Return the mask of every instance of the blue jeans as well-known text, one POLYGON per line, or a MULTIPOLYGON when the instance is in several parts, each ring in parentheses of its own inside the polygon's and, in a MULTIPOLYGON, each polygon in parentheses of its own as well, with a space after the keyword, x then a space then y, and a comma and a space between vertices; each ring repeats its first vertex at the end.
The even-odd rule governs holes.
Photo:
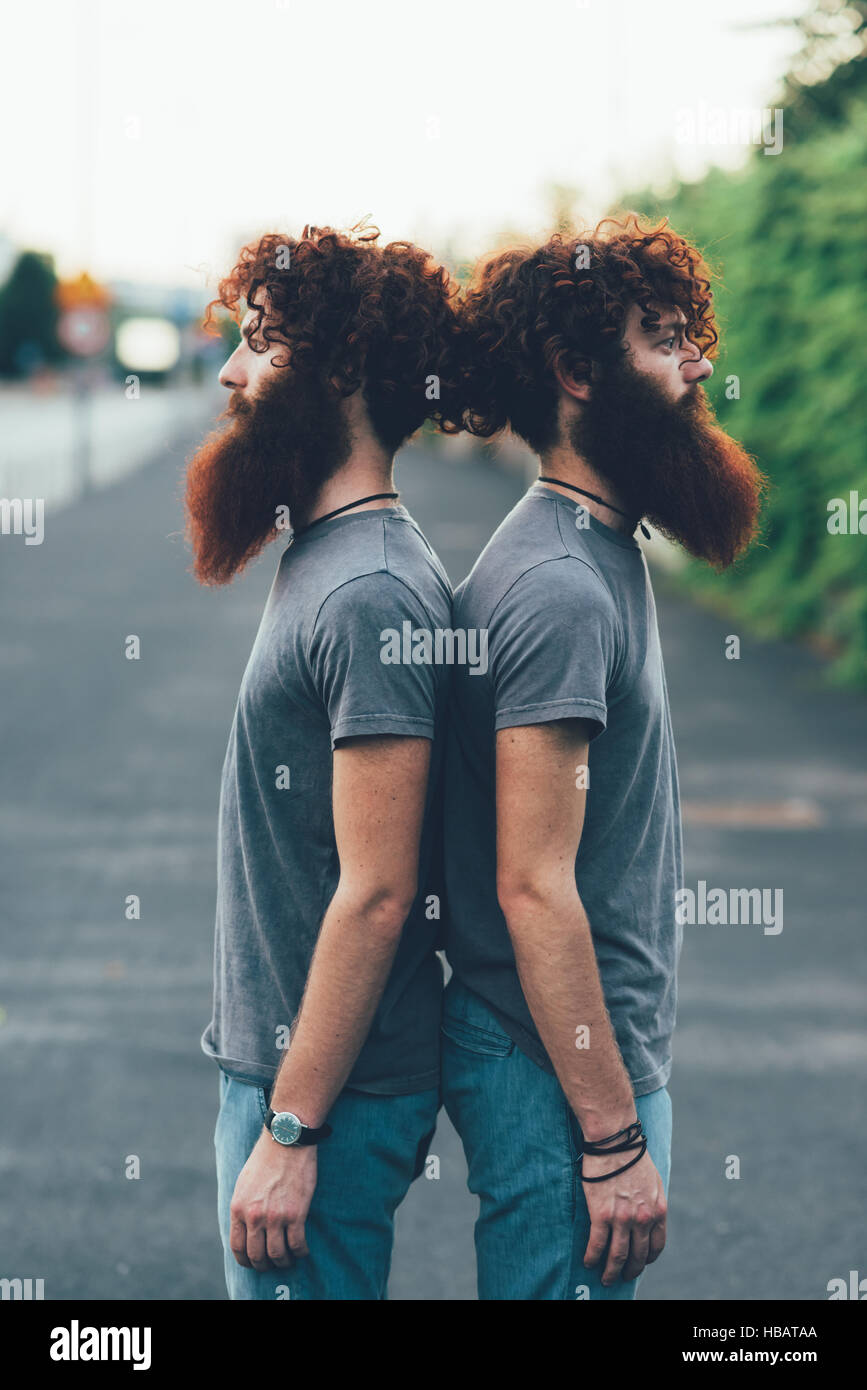
POLYGON ((392 1250, 394 1213, 415 1177, 420 1176, 436 1124, 439 1101, 437 1088, 403 1096, 382 1096, 343 1090, 327 1118, 334 1134, 318 1146, 317 1183, 305 1227, 309 1255, 294 1260, 292 1267, 261 1272, 238 1265, 229 1246, 231 1201, 238 1176, 260 1136, 267 1105, 264 1089, 235 1079, 220 1071, 220 1108, 214 1136, 218 1184, 218 1213, 229 1299, 385 1300, 392 1250))
MULTIPOLYGON (((633 1300, 640 1278, 602 1286, 605 1258, 591 1270, 582 1265, 591 1227, 583 1187, 575 1167, 583 1136, 558 1080, 524 1055, 510 1039, 483 1001, 452 976, 444 994, 442 1080, 444 1106, 462 1141, 469 1169, 468 1188, 481 1199, 475 1230, 479 1300, 633 1300)), ((636 1099, 636 1109, 648 1140, 648 1150, 668 1192, 672 1120, 670 1094, 664 1087, 636 1099)))

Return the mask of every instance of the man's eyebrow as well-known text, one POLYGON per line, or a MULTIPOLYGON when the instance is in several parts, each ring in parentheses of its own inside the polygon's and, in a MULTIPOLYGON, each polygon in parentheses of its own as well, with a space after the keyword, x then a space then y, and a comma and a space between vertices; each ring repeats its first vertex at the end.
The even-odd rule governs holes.
POLYGON ((685 318, 677 320, 672 319, 653 327, 649 331, 653 334, 670 334, 673 330, 681 331, 687 326, 687 322, 685 318))

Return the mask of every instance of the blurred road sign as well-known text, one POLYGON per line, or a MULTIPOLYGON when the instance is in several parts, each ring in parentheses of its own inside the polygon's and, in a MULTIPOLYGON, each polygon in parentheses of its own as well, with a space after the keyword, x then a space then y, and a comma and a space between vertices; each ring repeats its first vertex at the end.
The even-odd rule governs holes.
POLYGON ((60 343, 68 352, 81 357, 88 357, 97 355, 105 349, 111 337, 111 326, 109 318, 100 308, 88 306, 67 309, 60 317, 57 326, 57 336, 60 343))
POLYGON ((99 284, 86 272, 82 272, 78 277, 58 283, 55 293, 56 301, 60 309, 65 311, 84 307, 96 309, 104 309, 111 303, 111 294, 106 288, 99 284))

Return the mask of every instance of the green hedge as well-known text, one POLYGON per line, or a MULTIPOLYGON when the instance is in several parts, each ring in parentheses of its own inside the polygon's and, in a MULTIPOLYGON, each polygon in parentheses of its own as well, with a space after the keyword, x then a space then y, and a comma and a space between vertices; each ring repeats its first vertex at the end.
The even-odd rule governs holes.
POLYGON ((770 480, 760 541, 723 576, 690 561, 680 578, 695 593, 712 595, 763 635, 820 635, 834 655, 828 677, 837 684, 867 688, 867 534, 830 534, 828 503, 855 490, 867 500, 867 414, 864 403, 867 380, 867 100, 852 102, 845 127, 826 130, 771 156, 758 153, 735 175, 716 171, 663 202, 645 195, 631 201, 650 215, 668 214, 674 228, 698 244, 722 277, 715 292, 722 342, 709 390, 721 424, 748 448, 770 480), (738 376, 740 399, 726 399, 726 377, 738 376))

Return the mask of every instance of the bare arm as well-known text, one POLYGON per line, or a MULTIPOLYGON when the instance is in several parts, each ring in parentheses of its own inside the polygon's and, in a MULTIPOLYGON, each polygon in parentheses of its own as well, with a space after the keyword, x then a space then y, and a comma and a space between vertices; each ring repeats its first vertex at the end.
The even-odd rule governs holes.
MULTIPOLYGON (((509 929, 522 988, 541 1038, 587 1141, 599 1140, 624 1128, 637 1118, 633 1092, 606 1009, 591 932, 575 880, 575 861, 584 821, 586 792, 576 786, 576 767, 587 763, 588 741, 585 721, 574 719, 498 731, 496 745, 498 898, 509 929), (589 1048, 576 1048, 577 1029, 589 1028, 589 1048)), ((611 1283, 621 1272, 632 1279, 664 1246, 665 1199, 661 1181, 648 1153, 640 1162, 618 1177, 584 1186, 593 1225, 584 1262, 594 1264, 611 1238, 611 1247, 604 1280, 611 1283)), ((583 1158, 584 1173, 591 1177, 620 1168, 633 1154, 583 1158)))
POLYGON ((429 739, 398 736, 374 736, 345 740, 333 754, 333 814, 341 877, 322 923, 289 1049, 285 1053, 272 1091, 272 1109, 292 1109, 305 1124, 320 1126, 345 1083, 363 1045, 386 984, 401 932, 417 891, 418 858, 431 746, 429 739))
POLYGON ((592 1141, 618 1130, 635 1118, 633 1093, 607 1013, 588 919, 576 886, 575 861, 584 821, 586 791, 576 788, 576 767, 587 762, 588 745, 584 722, 578 719, 503 730, 496 737, 498 899, 509 927, 522 988, 541 1037, 586 1138, 592 1141), (576 1029, 589 1027, 589 1050, 576 1049, 576 1029))
MULTIPOLYGON (((384 990, 405 921, 417 891, 418 860, 431 746, 425 737, 367 736, 345 740, 333 753, 333 818, 341 872, 337 888, 326 911, 308 974, 302 1003, 272 1091, 271 1108, 293 1111, 303 1123, 315 1127, 323 1123, 353 1068, 384 990)), ((230 1245, 238 1263, 259 1270, 289 1266, 292 1256, 306 1256, 305 1222, 316 1184, 316 1146, 281 1148, 265 1129, 238 1179, 231 1205, 230 1245)))

